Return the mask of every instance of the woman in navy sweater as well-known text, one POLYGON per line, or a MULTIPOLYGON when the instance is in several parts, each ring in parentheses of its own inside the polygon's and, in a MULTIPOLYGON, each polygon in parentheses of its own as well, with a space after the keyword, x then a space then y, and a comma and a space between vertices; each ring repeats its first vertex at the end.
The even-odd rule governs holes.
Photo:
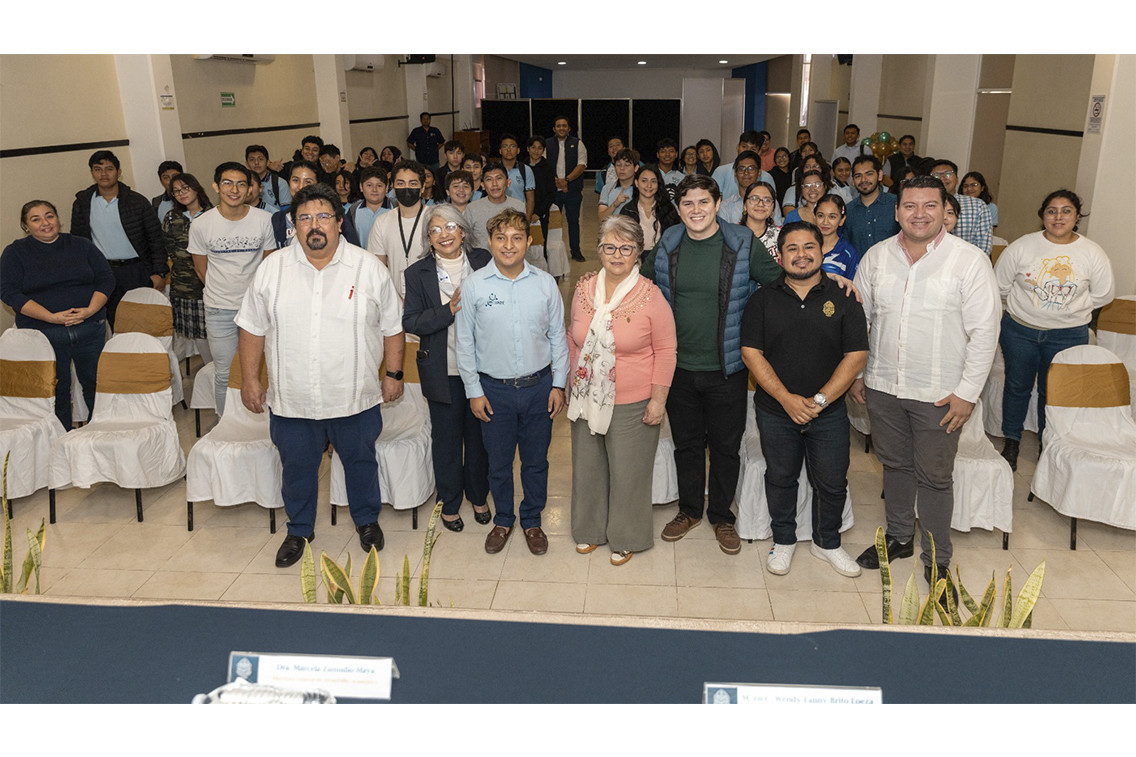
POLYGON ((97 365, 105 339, 107 299, 115 287, 115 279, 103 254, 89 239, 61 233, 55 205, 45 200, 34 200, 25 204, 21 211, 21 226, 28 235, 7 246, 0 257, 0 298, 16 312, 16 327, 38 329, 47 336, 56 354, 56 383, 55 412, 65 429, 71 430, 72 418, 70 365, 73 361, 87 406, 93 408, 95 398, 97 365))

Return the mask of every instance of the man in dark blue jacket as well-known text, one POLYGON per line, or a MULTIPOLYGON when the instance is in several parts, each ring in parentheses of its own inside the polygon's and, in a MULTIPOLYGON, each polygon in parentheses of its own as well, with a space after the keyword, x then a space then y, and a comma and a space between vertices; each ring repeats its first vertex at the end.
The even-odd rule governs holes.
POLYGON ((575 136, 569 134, 570 126, 567 117, 557 117, 554 122, 554 137, 549 139, 546 144, 548 161, 555 171, 555 189, 554 202, 560 208, 567 220, 570 253, 573 260, 581 261, 585 259, 580 249, 580 213, 582 201, 583 174, 587 166, 587 153, 585 145, 575 136))

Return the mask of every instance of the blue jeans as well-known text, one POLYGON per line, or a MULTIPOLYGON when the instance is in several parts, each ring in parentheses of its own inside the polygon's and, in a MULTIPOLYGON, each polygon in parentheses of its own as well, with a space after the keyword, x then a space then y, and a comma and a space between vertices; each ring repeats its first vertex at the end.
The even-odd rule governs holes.
POLYGON ((375 445, 382 429, 381 404, 352 416, 327 419, 292 418, 270 414, 270 437, 280 454, 282 466, 282 496, 289 519, 288 534, 306 538, 313 534, 317 507, 319 468, 328 440, 333 445, 343 464, 350 512, 356 526, 376 523, 382 505, 375 445))
POLYGON ((214 384, 216 410, 218 417, 223 414, 231 363, 238 350, 239 328, 235 323, 237 311, 206 306, 205 316, 208 345, 213 357, 215 371, 214 384))
POLYGON ((72 427, 71 364, 74 363, 77 377, 82 387, 83 397, 89 410, 93 412, 96 390, 96 378, 98 362, 105 342, 106 318, 97 318, 72 326, 46 324, 40 329, 48 339, 54 349, 56 361, 55 413, 65 429, 70 431, 72 427))
POLYGON ((1020 441, 1032 389, 1036 380, 1038 399, 1037 415, 1039 439, 1044 431, 1047 378, 1049 367, 1055 355, 1065 349, 1088 343, 1088 324, 1062 329, 1038 330, 1022 325, 1005 313, 1002 318, 999 339, 1005 363, 1005 377, 1003 394, 1002 421, 1003 438, 1020 441))
POLYGON ((766 463, 765 486, 774 544, 796 544, 796 517, 799 477, 803 461, 812 487, 812 541, 823 549, 834 549, 841 546, 840 528, 847 490, 847 472, 849 464, 849 424, 846 408, 841 398, 828 412, 822 414, 802 428, 783 413, 774 413, 758 408, 756 414, 762 451, 766 463))
POLYGON ((523 495, 519 510, 521 528, 526 529, 541 526, 541 515, 547 500, 548 463, 547 455, 551 439, 552 424, 547 407, 552 385, 551 373, 546 373, 538 383, 531 387, 517 388, 482 379, 482 389, 493 410, 490 422, 480 424, 489 464, 489 485, 494 501, 494 525, 512 528, 515 523, 513 465, 514 458, 519 452, 523 495))
POLYGON ((582 204, 582 189, 571 189, 566 192, 556 192, 554 196, 554 202, 562 211, 567 221, 569 241, 569 250, 571 255, 580 255, 580 215, 582 204))

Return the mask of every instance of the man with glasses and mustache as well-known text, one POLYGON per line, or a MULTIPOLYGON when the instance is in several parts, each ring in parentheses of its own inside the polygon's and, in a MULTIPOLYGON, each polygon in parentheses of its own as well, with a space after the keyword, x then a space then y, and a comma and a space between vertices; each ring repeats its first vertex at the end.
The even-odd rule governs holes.
POLYGON ((297 232, 291 245, 264 261, 245 294, 236 321, 240 329, 241 400, 251 413, 270 411, 270 433, 283 465, 282 496, 289 519, 288 533, 276 555, 276 567, 289 567, 301 558, 306 544, 314 539, 320 461, 328 442, 333 445, 343 461, 350 510, 363 552, 383 549, 384 537, 378 522, 381 501, 375 443, 382 429, 381 403, 397 400, 403 393, 402 365, 405 341, 401 323, 401 304, 390 274, 374 255, 346 241, 341 234, 344 210, 333 189, 317 184, 299 190, 289 210, 297 232), (262 356, 266 358, 268 386, 261 384, 259 368, 262 356), (380 377, 379 369, 385 358, 386 372, 380 377))

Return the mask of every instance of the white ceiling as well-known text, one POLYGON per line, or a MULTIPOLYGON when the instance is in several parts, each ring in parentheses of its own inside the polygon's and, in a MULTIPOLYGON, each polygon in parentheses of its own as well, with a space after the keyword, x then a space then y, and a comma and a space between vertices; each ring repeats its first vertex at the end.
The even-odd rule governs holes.
POLYGON ((757 55, 705 54, 646 54, 639 55, 563 54, 509 54, 499 56, 555 71, 574 70, 613 70, 647 68, 684 68, 701 70, 712 69, 728 70, 774 58, 780 54, 757 55), (637 65, 640 60, 647 61, 644 66, 637 65), (719 60, 727 60, 727 64, 720 64, 719 60), (565 61, 566 65, 558 65, 559 61, 565 61))

